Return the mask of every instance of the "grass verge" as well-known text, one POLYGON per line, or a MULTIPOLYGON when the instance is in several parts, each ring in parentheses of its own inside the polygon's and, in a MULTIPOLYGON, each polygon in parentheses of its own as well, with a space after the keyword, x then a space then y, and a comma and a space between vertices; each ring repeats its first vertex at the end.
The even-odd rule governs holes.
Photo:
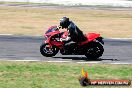
MULTIPOLYGON (((36 62, 5 62, 1 61, 0 64, 0 88, 81 88, 81 87, 79 83, 78 78, 81 74, 81 68, 84 67, 85 71, 88 71, 89 73, 89 77, 92 79, 128 79, 132 80, 132 65, 118 65, 94 64, 87 64, 65 63, 54 63, 36 62)), ((124 87, 118 86, 109 87, 107 86, 97 86, 97 88, 131 88, 132 86, 132 85, 130 86, 122 86, 124 87)), ((87 88, 95 88, 95 86, 91 86, 87 88)))
POLYGON ((63 7, 56 8, 52 7, 46 8, 39 8, 21 7, 9 7, 1 6, 0 9, 0 22, 1 20, 0 27, 0 34, 6 34, 25 35, 43 35, 44 31, 47 30, 48 27, 52 25, 58 25, 59 23, 59 19, 63 17, 63 16, 67 16, 72 20, 78 25, 80 29, 84 31, 84 33, 89 32, 94 32, 99 33, 104 37, 110 38, 113 37, 117 37, 124 38, 122 37, 128 38, 132 38, 132 29, 131 31, 132 25, 132 11, 124 10, 120 11, 112 10, 98 10, 86 9, 82 9, 75 7, 63 7))

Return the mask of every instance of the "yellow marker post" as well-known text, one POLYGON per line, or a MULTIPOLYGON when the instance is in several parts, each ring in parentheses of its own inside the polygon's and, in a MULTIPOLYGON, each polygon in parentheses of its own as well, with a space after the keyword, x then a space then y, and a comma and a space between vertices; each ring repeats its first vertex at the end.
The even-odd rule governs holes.
POLYGON ((84 68, 82 68, 82 76, 88 78, 88 72, 86 72, 85 73, 84 68))

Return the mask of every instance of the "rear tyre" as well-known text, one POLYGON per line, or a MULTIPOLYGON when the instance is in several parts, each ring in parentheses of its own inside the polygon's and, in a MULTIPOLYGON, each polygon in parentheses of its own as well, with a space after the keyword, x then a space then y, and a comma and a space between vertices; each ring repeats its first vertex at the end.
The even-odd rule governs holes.
POLYGON ((51 46, 50 48, 48 43, 42 43, 40 47, 40 51, 43 56, 50 57, 54 56, 58 53, 59 49, 55 46, 51 46))
POLYGON ((97 59, 102 56, 102 55, 104 51, 104 49, 102 45, 98 42, 93 42, 89 44, 89 48, 87 48, 85 55, 88 59, 97 59))

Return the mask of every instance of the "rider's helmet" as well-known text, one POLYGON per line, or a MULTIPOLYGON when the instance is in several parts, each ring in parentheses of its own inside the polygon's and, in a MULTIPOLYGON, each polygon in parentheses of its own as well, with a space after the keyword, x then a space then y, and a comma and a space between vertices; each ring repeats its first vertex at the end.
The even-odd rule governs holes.
POLYGON ((69 18, 65 17, 64 17, 60 19, 60 26, 63 28, 61 29, 65 28, 69 28, 68 27, 70 23, 69 18))

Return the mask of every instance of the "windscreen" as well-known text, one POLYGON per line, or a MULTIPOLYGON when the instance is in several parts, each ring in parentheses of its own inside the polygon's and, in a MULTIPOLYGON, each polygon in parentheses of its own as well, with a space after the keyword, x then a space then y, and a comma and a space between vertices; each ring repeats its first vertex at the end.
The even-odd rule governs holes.
POLYGON ((57 27, 58 26, 50 26, 52 27, 48 28, 48 32, 47 30, 45 34, 47 34, 47 33, 56 31, 57 27))

